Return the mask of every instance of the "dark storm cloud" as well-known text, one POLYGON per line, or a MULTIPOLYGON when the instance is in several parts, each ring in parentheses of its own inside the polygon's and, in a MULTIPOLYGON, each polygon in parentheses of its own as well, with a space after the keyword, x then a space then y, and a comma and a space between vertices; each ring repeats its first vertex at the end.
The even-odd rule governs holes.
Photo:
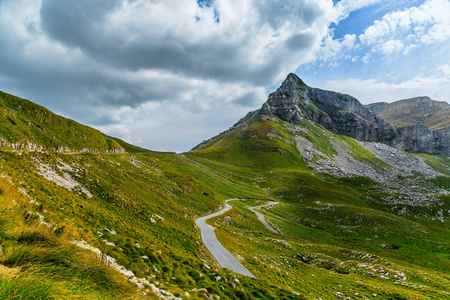
POLYGON ((302 49, 307 47, 313 42, 313 38, 311 35, 307 34, 296 34, 292 36, 287 40, 286 46, 290 48, 291 49, 302 49))
MULTIPOLYGON (((244 34, 242 38, 234 38, 231 29, 220 30, 221 24, 208 23, 204 26, 216 26, 217 34, 197 37, 199 28, 194 26, 180 31, 172 26, 162 26, 161 32, 156 32, 151 28, 159 25, 151 19, 155 9, 152 4, 141 4, 139 8, 148 11, 147 19, 142 20, 135 24, 131 21, 121 19, 122 26, 118 31, 111 27, 110 15, 124 9, 120 1, 91 1, 87 0, 79 1, 43 0, 40 12, 42 28, 48 36, 70 47, 78 48, 94 59, 109 65, 128 70, 151 69, 160 69, 191 77, 206 78, 236 82, 247 82, 254 85, 264 85, 273 84, 274 78, 286 65, 282 62, 286 58, 276 56, 284 52, 280 47, 272 49, 272 53, 265 54, 258 63, 247 60, 252 51, 245 48, 247 43, 259 35, 264 36, 259 28, 252 23, 247 30, 256 32, 244 34), (272 70, 267 74, 265 70, 272 70)), ((284 25, 289 24, 295 28, 307 28, 324 13, 310 2, 256 1, 258 12, 255 22, 261 25, 268 23, 276 35, 282 33, 284 25)), ((309 34, 300 34, 293 32, 297 36, 277 43, 282 47, 284 43, 294 51, 308 51, 315 39, 309 34)), ((242 31, 247 29, 237 26, 235 31, 242 31)), ((221 21, 227 22, 226 14, 221 21)), ((209 6, 210 11, 217 8, 209 6)), ((255 47, 263 48, 263 44, 255 47)))
POLYGON ((100 46, 108 41, 103 40, 105 36, 97 34, 103 30, 103 25, 107 14, 115 9, 122 2, 118 0, 104 0, 100 1, 84 0, 79 0, 75 1, 69 0, 43 0, 41 5, 40 12, 42 28, 52 38, 65 43, 70 46, 77 47, 84 49, 97 49, 102 50, 100 46))
POLYGON ((186 111, 202 120, 203 127, 212 122, 232 124, 249 108, 253 109, 265 100, 266 89, 281 80, 301 63, 312 59, 314 52, 327 30, 330 19, 331 4, 326 1, 268 1, 244 0, 239 2, 222 0, 210 1, 208 5, 198 5, 196 1, 157 0, 147 1, 105 0, 101 1, 83 0, 11 0, 0 3, 0 89, 22 96, 81 122, 100 126, 110 132, 133 132, 132 127, 138 123, 154 126, 170 122, 175 128, 182 119, 175 116, 186 111), (220 114, 223 119, 212 116, 226 108, 228 114, 220 114), (165 104, 156 108, 146 104, 165 104), (158 113, 158 124, 155 117, 158 113))
POLYGON ((255 93, 247 93, 242 96, 235 99, 233 102, 234 103, 240 106, 247 107, 253 107, 258 104, 259 97, 260 96, 255 93))

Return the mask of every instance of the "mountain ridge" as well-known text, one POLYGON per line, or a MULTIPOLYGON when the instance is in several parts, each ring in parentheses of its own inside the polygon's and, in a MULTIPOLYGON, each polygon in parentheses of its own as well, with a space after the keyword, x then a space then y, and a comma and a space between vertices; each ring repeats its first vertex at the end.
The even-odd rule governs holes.
POLYGON ((439 132, 446 131, 450 126, 450 104, 444 101, 439 101, 433 100, 429 97, 425 96, 420 96, 396 101, 389 103, 383 102, 368 104, 366 107, 394 126, 401 128, 417 125, 422 125, 434 131, 439 132))
MULTIPOLYGON (((446 299, 449 293, 448 222, 450 210, 450 180, 450 158, 420 153, 408 153, 380 143, 359 141, 341 133, 334 133, 304 116, 300 125, 291 124, 274 115, 257 115, 197 147, 194 151, 180 154, 144 151, 114 139, 128 151, 111 155, 107 147, 107 137, 88 127, 82 127, 18 98, 22 108, 2 106, 4 113, 2 132, 25 141, 30 137, 43 150, 0 148, 0 227, 0 298, 7 299, 18 296, 24 299, 216 299, 335 299, 346 295, 364 299, 374 297, 385 299, 446 299), (195 224, 196 219, 219 210, 224 200, 239 198, 233 209, 209 221, 220 243, 255 275, 256 279, 222 269, 206 250, 195 224), (260 211, 278 233, 268 230, 249 208, 263 204, 273 199, 279 204, 260 211), (74 152, 58 152, 54 145, 71 147, 74 152), (26 114, 25 107, 37 108, 35 117, 26 114), (95 150, 84 154, 84 147, 95 150), (4 269, 17 275, 3 274, 4 269)), ((303 114, 324 114, 307 105, 303 114)))
MULTIPOLYGON (((407 127, 396 127, 364 106, 355 98, 346 94, 309 87, 295 73, 290 73, 277 90, 269 95, 267 100, 260 109, 250 113, 234 125, 239 125, 255 115, 274 115, 292 124, 301 124, 304 118, 320 124, 332 132, 345 134, 361 141, 380 142, 404 150, 410 150, 428 153, 439 153, 450 156, 450 126, 440 131, 435 131, 428 127, 416 125, 407 127)), ((384 106, 384 104, 376 104, 371 107, 384 106)))

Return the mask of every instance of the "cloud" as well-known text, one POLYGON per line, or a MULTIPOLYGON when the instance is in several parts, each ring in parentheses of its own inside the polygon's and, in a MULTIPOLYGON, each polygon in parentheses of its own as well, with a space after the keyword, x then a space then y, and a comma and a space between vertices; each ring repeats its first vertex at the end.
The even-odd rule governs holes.
POLYGON ((336 22, 338 22, 349 17, 349 14, 352 12, 384 1, 382 0, 341 0, 343 1, 339 1, 336 5, 336 9, 337 17, 336 22))
MULTIPOLYGON (((75 1, 63 0, 9 0, 0 4, 0 43, 2 47, 0 54, 0 86, 6 91, 32 100, 64 115, 136 142, 138 132, 144 146, 175 150, 177 132, 183 131, 183 138, 191 139, 191 147, 201 137, 208 138, 232 124, 249 110, 258 107, 266 99, 267 89, 293 71, 301 64, 312 60, 334 16, 332 2, 328 0, 276 1, 243 0, 238 2, 221 0, 197 2, 197 1, 156 0, 152 1, 136 0, 75 1), (172 135, 171 145, 156 145, 158 139, 165 140, 172 135), (149 128, 154 128, 154 133, 149 135, 149 128), (159 104, 152 107, 149 103, 159 104)), ((187 140, 182 149, 186 150, 187 140)))
MULTIPOLYGON (((356 10, 389 2, 385 0, 342 0, 334 8, 331 0, 247 0, 239 1, 213 0, 197 1, 155 0, 151 1, 137 0, 74 1, 64 0, 7 0, 0 2, 0 88, 6 91, 39 103, 61 114, 123 138, 153 149, 187 150, 197 143, 226 129, 250 110, 258 108, 266 99, 268 92, 290 72, 305 64, 337 67, 345 62, 357 63, 365 60, 368 65, 380 56, 409 55, 423 51, 424 45, 442 50, 426 57, 425 61, 430 61, 440 54, 441 60, 448 56, 448 0, 429 0, 419 7, 387 14, 358 36, 351 32, 337 40, 328 26, 333 22, 338 23, 356 10)), ((431 73, 415 77, 432 78, 431 73)))
MULTIPOLYGON (((405 47, 408 49, 422 45, 428 45, 438 43, 448 43, 450 36, 450 20, 447 15, 450 15, 450 2, 446 0, 430 0, 417 7, 413 7, 400 11, 394 11, 383 16, 381 20, 376 20, 373 25, 366 28, 363 34, 359 35, 358 39, 362 45, 372 46, 372 52, 379 52, 388 55, 401 50, 405 47)), ((408 50, 403 54, 409 54, 408 50)))
POLYGON ((404 50, 404 45, 402 41, 398 40, 390 40, 381 45, 381 52, 386 55, 389 55, 396 52, 400 52, 403 48, 404 50))
POLYGON ((351 50, 355 47, 356 35, 354 34, 346 34, 343 38, 339 39, 334 39, 333 33, 331 32, 323 41, 322 47, 318 50, 317 55, 317 61, 322 62, 329 62, 333 63, 340 59, 343 59, 345 54, 350 50, 351 50))
POLYGON ((448 95, 450 88, 450 78, 443 76, 432 76, 426 77, 418 76, 408 80, 396 83, 383 81, 378 79, 367 79, 347 78, 344 80, 330 80, 325 83, 325 88, 352 95, 365 104, 376 102, 388 102, 420 96, 428 96, 435 100, 442 101, 446 101, 450 103, 450 99, 448 95), (432 94, 428 94, 430 90, 436 91, 432 94))
MULTIPOLYGON (((439 44, 448 47, 450 36, 450 2, 445 0, 429 0, 419 6, 414 6, 406 9, 390 11, 380 19, 374 21, 372 25, 367 27, 362 34, 357 36, 350 33, 339 39, 334 38, 334 30, 330 30, 324 40, 318 52, 316 63, 325 63, 329 66, 341 65, 339 60, 352 58, 352 62, 359 61, 365 63, 380 59, 379 55, 386 57, 397 54, 410 55, 413 50, 428 47, 433 47, 439 44)), ((342 0, 335 5, 336 24, 348 17, 351 12, 373 5, 385 7, 393 4, 382 0, 342 0)))
POLYGON ((209 6, 200 6, 194 1, 104 1, 100 4, 90 0, 78 1, 44 0, 41 5, 40 16, 42 28, 49 37, 72 48, 78 48, 96 60, 118 68, 130 70, 149 69, 161 69, 185 76, 200 78, 212 78, 229 81, 246 81, 253 84, 263 85, 272 84, 275 78, 289 69, 307 60, 312 48, 326 32, 328 22, 325 4, 320 2, 306 1, 264 1, 248 0, 239 2, 216 0, 209 6), (220 13, 220 22, 216 22, 215 13, 220 13), (273 75, 267 74, 269 69, 273 75), (287 54, 283 59, 279 58, 287 54))

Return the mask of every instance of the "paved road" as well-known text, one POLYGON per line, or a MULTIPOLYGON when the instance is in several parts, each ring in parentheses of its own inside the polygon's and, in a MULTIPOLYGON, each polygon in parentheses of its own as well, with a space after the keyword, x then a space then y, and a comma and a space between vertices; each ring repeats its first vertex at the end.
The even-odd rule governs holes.
POLYGON ((226 250, 218 240, 214 232, 214 228, 211 226, 206 224, 205 221, 209 219, 220 215, 226 212, 233 207, 227 203, 231 200, 239 200, 237 199, 230 199, 225 201, 226 207, 219 211, 210 215, 200 218, 195 221, 196 225, 200 228, 203 242, 211 254, 222 268, 227 268, 237 273, 252 277, 256 277, 244 266, 227 250, 226 250))
MULTIPOLYGON (((256 277, 244 266, 227 250, 223 246, 218 240, 214 232, 214 228, 211 226, 206 224, 206 220, 213 218, 222 214, 226 212, 233 207, 227 202, 234 200, 240 200, 238 199, 230 199, 225 201, 226 207, 219 211, 210 215, 200 218, 195 221, 196 225, 200 228, 202 240, 208 250, 222 268, 227 268, 237 273, 252 277, 256 277)), ((269 225, 265 220, 262 214, 253 210, 255 208, 260 208, 276 204, 274 203, 270 203, 265 205, 250 208, 258 217, 268 229, 276 233, 279 233, 269 225)))
POLYGON ((259 220, 264 224, 267 229, 275 233, 278 233, 272 226, 268 224, 264 218, 264 216, 260 213, 256 211, 255 210, 255 209, 259 209, 265 207, 271 206, 277 204, 277 202, 273 202, 263 205, 254 207, 250 207, 249 209, 256 214, 259 220))

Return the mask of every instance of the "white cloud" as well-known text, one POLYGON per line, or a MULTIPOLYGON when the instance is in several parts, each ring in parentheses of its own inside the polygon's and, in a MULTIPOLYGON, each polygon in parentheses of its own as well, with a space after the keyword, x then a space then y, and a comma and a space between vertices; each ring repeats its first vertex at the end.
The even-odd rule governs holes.
MULTIPOLYGON (((5 90, 30 99, 83 123, 91 124, 111 134, 115 134, 137 143, 140 136, 143 145, 154 149, 185 150, 203 138, 208 138, 231 125, 248 111, 259 107, 266 98, 267 89, 302 64, 312 60, 335 15, 332 2, 328 0, 276 1, 245 0, 238 1, 215 0, 210 7, 200 7, 196 1, 158 0, 106 0, 102 1, 82 0, 15 0, 2 3, 0 7, 0 61, 0 84, 5 90), (183 147, 174 149, 178 143, 183 147)), ((346 39, 347 48, 353 43, 354 37, 346 39)))
POLYGON ((336 5, 337 16, 337 20, 335 21, 340 21, 347 18, 351 12, 370 6, 379 3, 383 1, 384 0, 341 0, 343 1, 339 1, 336 5))
MULTIPOLYGON (((215 0, 210 7, 200 7, 196 1, 156 0, 106 0, 102 1, 82 0, 9 0, 0 4, 0 86, 5 90, 37 102, 78 121, 90 124, 106 132, 153 149, 185 150, 227 128, 250 110, 258 108, 266 98, 267 90, 301 65, 316 60, 318 65, 337 67, 344 61, 369 62, 380 54, 388 56, 397 53, 408 55, 426 45, 448 43, 450 31, 449 24, 449 2, 444 0, 429 0, 419 7, 391 13, 377 21, 360 36, 350 33, 337 40, 327 26, 345 18, 353 11, 382 2, 384 0, 342 0, 334 8, 331 0, 245 0, 241 1, 215 0)), ((424 75, 401 85, 386 84, 380 81, 349 81, 355 86, 366 83, 374 96, 378 90, 400 96, 400 91, 414 92, 413 84, 429 85, 429 89, 436 88, 438 97, 448 90, 448 82, 424 75)), ((368 95, 363 88, 354 91, 368 95)), ((340 86, 353 90, 342 81, 340 86)))
POLYGON ((392 102, 398 100, 420 96, 428 96, 435 100, 442 101, 446 101, 450 103, 449 93, 450 89, 450 78, 446 77, 424 77, 418 76, 414 78, 397 83, 388 82, 376 79, 362 79, 348 78, 344 80, 330 80, 325 83, 325 88, 352 95, 365 104, 376 102, 392 102), (434 94, 429 94, 429 91, 434 91, 434 94))
POLYGON ((334 39, 333 35, 331 32, 323 41, 322 47, 318 50, 317 55, 317 61, 324 62, 337 62, 338 59, 351 59, 351 56, 345 57, 345 55, 348 51, 348 50, 352 50, 355 46, 356 34, 346 34, 343 38, 339 39, 334 39))
POLYGON ((391 55, 389 54, 400 52, 404 47, 404 45, 402 41, 398 40, 390 40, 381 45, 381 52, 385 54, 386 55, 391 55))
POLYGON ((383 16, 381 20, 376 20, 372 26, 370 26, 358 37, 360 42, 365 45, 371 46, 376 49, 387 55, 400 51, 405 45, 409 50, 413 44, 416 47, 422 44, 428 44, 448 42, 450 35, 450 2, 447 0, 429 0, 420 6, 407 9, 400 11, 394 11, 383 16), (401 47, 399 40, 403 40, 401 47), (384 46, 385 43, 389 45, 384 46))
POLYGON ((355 45, 356 35, 354 34, 347 34, 344 37, 343 41, 342 39, 342 45, 348 49, 352 49, 355 45))
MULTIPOLYGON (((363 33, 356 38, 355 34, 347 34, 342 38, 336 40, 332 29, 324 39, 317 55, 317 61, 321 63, 326 62, 328 66, 341 65, 339 61, 351 57, 350 61, 355 62, 359 60, 354 57, 359 56, 361 62, 366 63, 378 58, 377 54, 388 56, 399 53, 407 56, 414 50, 428 45, 443 44, 449 45, 450 35, 450 1, 444 0, 429 0, 419 6, 397 11, 392 11, 386 14, 379 20, 375 20, 373 24, 365 29, 363 33)), ((383 8, 390 4, 382 0, 344 0, 337 3, 335 7, 335 22, 339 22, 349 17, 350 12, 383 2, 383 8)))

